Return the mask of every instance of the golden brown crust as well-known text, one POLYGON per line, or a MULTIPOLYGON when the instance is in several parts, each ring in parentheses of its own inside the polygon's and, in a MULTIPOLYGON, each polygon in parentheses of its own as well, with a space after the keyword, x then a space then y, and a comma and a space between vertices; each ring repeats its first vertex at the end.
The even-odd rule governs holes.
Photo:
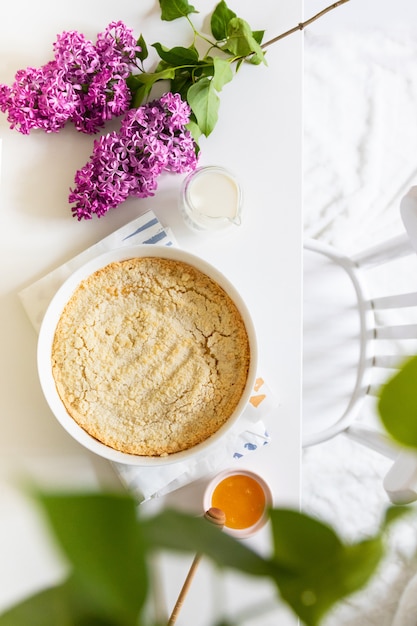
POLYGON ((241 315, 230 298, 218 284, 197 269, 180 261, 150 257, 112 263, 92 275, 81 283, 65 307, 56 329, 52 351, 52 369, 58 392, 68 412, 79 425, 101 442, 119 451, 146 456, 162 456, 190 448, 211 436, 226 422, 238 404, 246 383, 249 365, 249 341, 241 315))

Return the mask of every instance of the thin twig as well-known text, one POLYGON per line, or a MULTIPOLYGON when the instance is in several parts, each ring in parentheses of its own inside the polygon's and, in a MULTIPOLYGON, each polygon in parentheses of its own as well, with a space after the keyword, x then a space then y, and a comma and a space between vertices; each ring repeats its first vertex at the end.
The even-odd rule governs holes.
POLYGON ((304 22, 299 23, 298 25, 283 33, 277 36, 269 41, 262 44, 261 47, 263 49, 284 38, 298 31, 300 31, 327 13, 341 5, 349 1, 350 0, 338 0, 338 1, 329 6, 322 10, 318 13, 304 22))

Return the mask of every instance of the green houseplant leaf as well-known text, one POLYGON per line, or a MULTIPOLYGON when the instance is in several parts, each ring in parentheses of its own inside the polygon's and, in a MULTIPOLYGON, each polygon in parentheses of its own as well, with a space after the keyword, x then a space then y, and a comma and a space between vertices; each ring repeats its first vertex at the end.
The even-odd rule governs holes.
POLYGON ((344 544, 330 526, 294 510, 276 509, 271 511, 271 520, 274 543, 274 560, 292 573, 282 575, 282 570, 277 570, 275 581, 283 599, 289 604, 297 615, 309 626, 317 626, 323 617, 336 602, 364 585, 373 574, 383 554, 383 543, 380 535, 353 545, 344 544))
POLYGON ((410 508, 405 505, 401 506, 396 504, 395 506, 391 506, 385 511, 385 515, 382 526, 383 529, 387 529, 390 525, 406 514, 410 513, 410 508))
POLYGON ((197 552, 208 555, 214 562, 221 566, 233 568, 255 576, 268 576, 271 572, 271 563, 241 543, 237 541, 203 518, 199 518, 171 510, 167 510, 151 518, 141 520, 142 532, 148 546, 159 549, 167 549, 177 551, 197 552))
POLYGON ((382 388, 378 403, 378 409, 380 417, 385 428, 392 437, 400 443, 408 447, 417 448, 417 357, 413 357, 403 364, 401 368, 382 388))
POLYGON ((70 578, 63 583, 37 593, 0 615, 0 626, 116 626, 140 626, 137 616, 133 619, 127 618, 125 614, 120 614, 114 611, 110 611, 99 605, 86 593, 84 588, 74 578, 70 578))
POLYGON ((70 605, 66 585, 60 585, 60 586, 42 591, 27 599, 3 613, 0 617, 0 626, 26 626, 29 624, 32 626, 55 626, 58 624, 61 626, 72 626, 75 622, 76 617, 70 605))
POLYGON ((392 507, 387 512, 377 536, 352 544, 345 544, 329 526, 297 511, 285 509, 272 509, 270 513, 274 549, 272 557, 264 557, 202 518, 171 510, 165 510, 153 517, 139 515, 135 498, 124 493, 40 494, 37 498, 44 510, 54 535, 67 558, 70 568, 69 577, 61 584, 36 594, 0 615, 0 626, 126 626, 140 626, 149 586, 146 565, 149 554, 155 551, 164 550, 205 554, 220 567, 230 568, 247 575, 266 578, 274 582, 283 599, 308 626, 317 626, 325 613, 340 599, 362 587, 373 574, 383 553, 383 533, 387 526, 409 509, 405 507, 392 507))
POLYGON ((145 561, 145 547, 137 521, 136 503, 132 496, 121 494, 86 494, 79 495, 60 494, 54 495, 40 494, 39 498, 53 532, 72 568, 71 583, 71 590, 75 591, 81 604, 84 604, 83 596, 98 609, 96 614, 106 616, 117 616, 117 624, 134 624, 147 596, 148 588, 147 568, 145 561))

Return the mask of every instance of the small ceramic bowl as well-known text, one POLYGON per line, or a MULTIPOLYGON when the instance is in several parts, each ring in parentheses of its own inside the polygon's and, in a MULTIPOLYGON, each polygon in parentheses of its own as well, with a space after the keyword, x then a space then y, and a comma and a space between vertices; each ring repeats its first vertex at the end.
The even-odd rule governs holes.
POLYGON ((212 507, 222 509, 226 516, 225 531, 235 537, 241 539, 249 537, 259 531, 268 521, 268 509, 273 505, 273 499, 270 487, 261 476, 251 471, 243 469, 230 469, 217 474, 209 483, 204 494, 204 510, 206 511, 212 507))

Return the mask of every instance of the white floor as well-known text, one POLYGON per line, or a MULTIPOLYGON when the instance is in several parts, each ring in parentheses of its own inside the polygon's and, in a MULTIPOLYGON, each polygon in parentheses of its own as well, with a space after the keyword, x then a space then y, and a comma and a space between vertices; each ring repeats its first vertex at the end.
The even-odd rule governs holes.
MULTIPOLYGON (((400 0, 396 1, 388 0, 349 0, 345 4, 338 7, 316 22, 311 28, 316 33, 327 33, 331 30, 352 30, 356 32, 373 29, 394 30, 403 30, 405 26, 407 30, 417 17, 417 3, 413 0, 400 0)), ((307 19, 329 6, 333 4, 334 0, 304 0, 304 19, 307 19)))
MULTIPOLYGON (((401 231, 398 203, 402 193, 412 184, 417 184, 417 3, 413 0, 350 0, 313 24, 305 31, 305 168, 304 177, 305 233, 352 252, 401 231)), ((357 540, 374 531, 389 502, 381 485, 383 477, 392 462, 341 435, 326 443, 305 450, 303 458, 303 501, 305 510, 334 525, 345 538, 357 540)), ((417 569, 416 506, 412 517, 397 524, 388 538, 388 554, 377 576, 368 588, 345 601, 328 617, 324 626, 416 626, 417 615, 408 615, 407 620, 395 621, 397 607, 405 586, 417 569)), ((304 19, 310 17, 332 2, 305 0, 304 19)))

